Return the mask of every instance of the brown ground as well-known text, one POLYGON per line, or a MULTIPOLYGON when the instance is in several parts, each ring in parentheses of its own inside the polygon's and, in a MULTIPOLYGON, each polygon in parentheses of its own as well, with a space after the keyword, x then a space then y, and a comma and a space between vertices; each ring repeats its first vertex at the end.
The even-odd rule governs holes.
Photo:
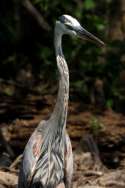
MULTIPOLYGON (((85 107, 82 103, 76 102, 70 102, 69 106, 69 110, 67 126, 68 131, 72 142, 74 154, 74 169, 73 188, 83 188, 81 187, 89 188, 102 188, 106 187, 111 188, 125 188, 125 117, 121 114, 116 113, 110 110, 105 110, 102 112, 98 113, 92 110, 92 108, 85 111, 85 107)), ((43 97, 39 96, 28 96, 20 100, 20 98, 16 98, 16 103, 15 98, 7 97, 1 97, 0 106, 0 113, 1 131, 3 136, 1 140, 0 150, 1 154, 0 163, 1 169, 0 173, 6 171, 13 174, 18 174, 18 163, 13 165, 9 168, 12 163, 23 150, 26 143, 31 133, 38 124, 40 120, 48 118, 51 113, 54 101, 54 97, 47 95, 43 97), (7 144, 9 144, 9 149, 7 148, 7 144), (7 143, 3 140, 6 139, 7 143)), ((4 187, 13 187, 10 178, 7 183, 7 180, 0 180, 0 188, 4 187)), ((16 179, 14 176, 14 181, 16 179)), ((8 177, 8 174, 5 175, 8 177)))

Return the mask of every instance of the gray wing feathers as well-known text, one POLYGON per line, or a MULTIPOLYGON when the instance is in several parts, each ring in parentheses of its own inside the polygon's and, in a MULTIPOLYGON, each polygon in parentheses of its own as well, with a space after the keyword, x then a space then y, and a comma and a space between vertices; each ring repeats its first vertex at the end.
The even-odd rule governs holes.
POLYGON ((61 137, 57 134, 55 137, 54 141, 53 141, 49 138, 47 139, 53 142, 50 142, 52 147, 41 147, 44 145, 43 136, 45 132, 43 131, 45 130, 40 127, 42 126, 38 126, 38 127, 34 132, 28 142, 26 146, 24 151, 23 158, 20 170, 19 181, 18 188, 29 188, 27 187, 34 188, 55 188, 57 184, 58 185, 62 185, 61 182, 63 182, 66 184, 66 188, 70 188, 72 178, 73 166, 72 152, 71 143, 68 135, 67 134, 62 136, 62 139, 59 138, 61 137))
POLYGON ((46 121, 42 121, 38 127, 33 133, 30 138, 24 150, 23 157, 20 169, 18 184, 18 188, 27 188, 30 180, 31 178, 31 176, 34 170, 34 168, 37 162, 39 155, 42 143, 42 136, 40 132, 39 134, 39 126, 42 126, 45 122, 46 121))

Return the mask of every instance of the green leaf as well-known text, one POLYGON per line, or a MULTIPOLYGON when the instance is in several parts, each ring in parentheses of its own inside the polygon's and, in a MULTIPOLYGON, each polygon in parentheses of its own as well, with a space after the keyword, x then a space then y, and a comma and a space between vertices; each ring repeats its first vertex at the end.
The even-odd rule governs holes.
POLYGON ((85 0, 84 3, 84 5, 85 9, 89 10, 95 8, 95 4, 94 0, 85 0))
POLYGON ((112 99, 108 99, 106 103, 107 108, 112 109, 113 105, 113 100, 112 99))

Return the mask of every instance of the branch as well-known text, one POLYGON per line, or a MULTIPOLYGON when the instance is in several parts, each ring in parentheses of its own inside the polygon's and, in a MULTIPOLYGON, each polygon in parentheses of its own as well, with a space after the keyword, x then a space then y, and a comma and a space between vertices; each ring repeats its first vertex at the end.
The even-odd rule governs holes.
POLYGON ((18 179, 19 178, 15 175, 7 172, 0 171, 0 187, 2 183, 2 185, 5 185, 11 187, 9 186, 13 187, 16 187, 18 179))
MULTIPOLYGON (((94 172, 99 171, 101 170, 99 169, 104 170, 104 167, 101 161, 100 156, 99 150, 97 145, 93 137, 93 136, 88 134, 88 135, 85 136, 82 141, 84 142, 82 143, 86 143, 85 144, 88 148, 88 150, 91 154, 94 162, 94 166, 93 167, 94 171, 92 172, 96 173, 94 172)), ((99 173, 100 175, 100 172, 99 173)))
POLYGON ((3 134, 2 129, 0 129, 0 138, 2 145, 3 145, 10 156, 11 157, 13 158, 15 156, 14 152, 6 140, 3 134))
POLYGON ((9 168, 10 170, 14 169, 17 165, 18 163, 19 165, 19 161, 20 162, 22 158, 22 154, 18 156, 10 166, 9 168))
POLYGON ((30 16, 31 14, 40 26, 41 27, 43 27, 41 28, 47 31, 51 30, 50 26, 49 25, 44 19, 34 6, 32 4, 29 0, 23 0, 22 3, 23 5, 30 14, 30 16))

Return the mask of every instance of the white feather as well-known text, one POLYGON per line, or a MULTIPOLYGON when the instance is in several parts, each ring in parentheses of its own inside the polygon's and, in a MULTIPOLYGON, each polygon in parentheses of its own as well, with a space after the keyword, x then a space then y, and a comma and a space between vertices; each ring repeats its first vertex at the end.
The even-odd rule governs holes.
POLYGON ((64 15, 67 19, 68 20, 71 22, 74 27, 79 27, 80 25, 80 24, 76 19, 69 15, 64 15))

